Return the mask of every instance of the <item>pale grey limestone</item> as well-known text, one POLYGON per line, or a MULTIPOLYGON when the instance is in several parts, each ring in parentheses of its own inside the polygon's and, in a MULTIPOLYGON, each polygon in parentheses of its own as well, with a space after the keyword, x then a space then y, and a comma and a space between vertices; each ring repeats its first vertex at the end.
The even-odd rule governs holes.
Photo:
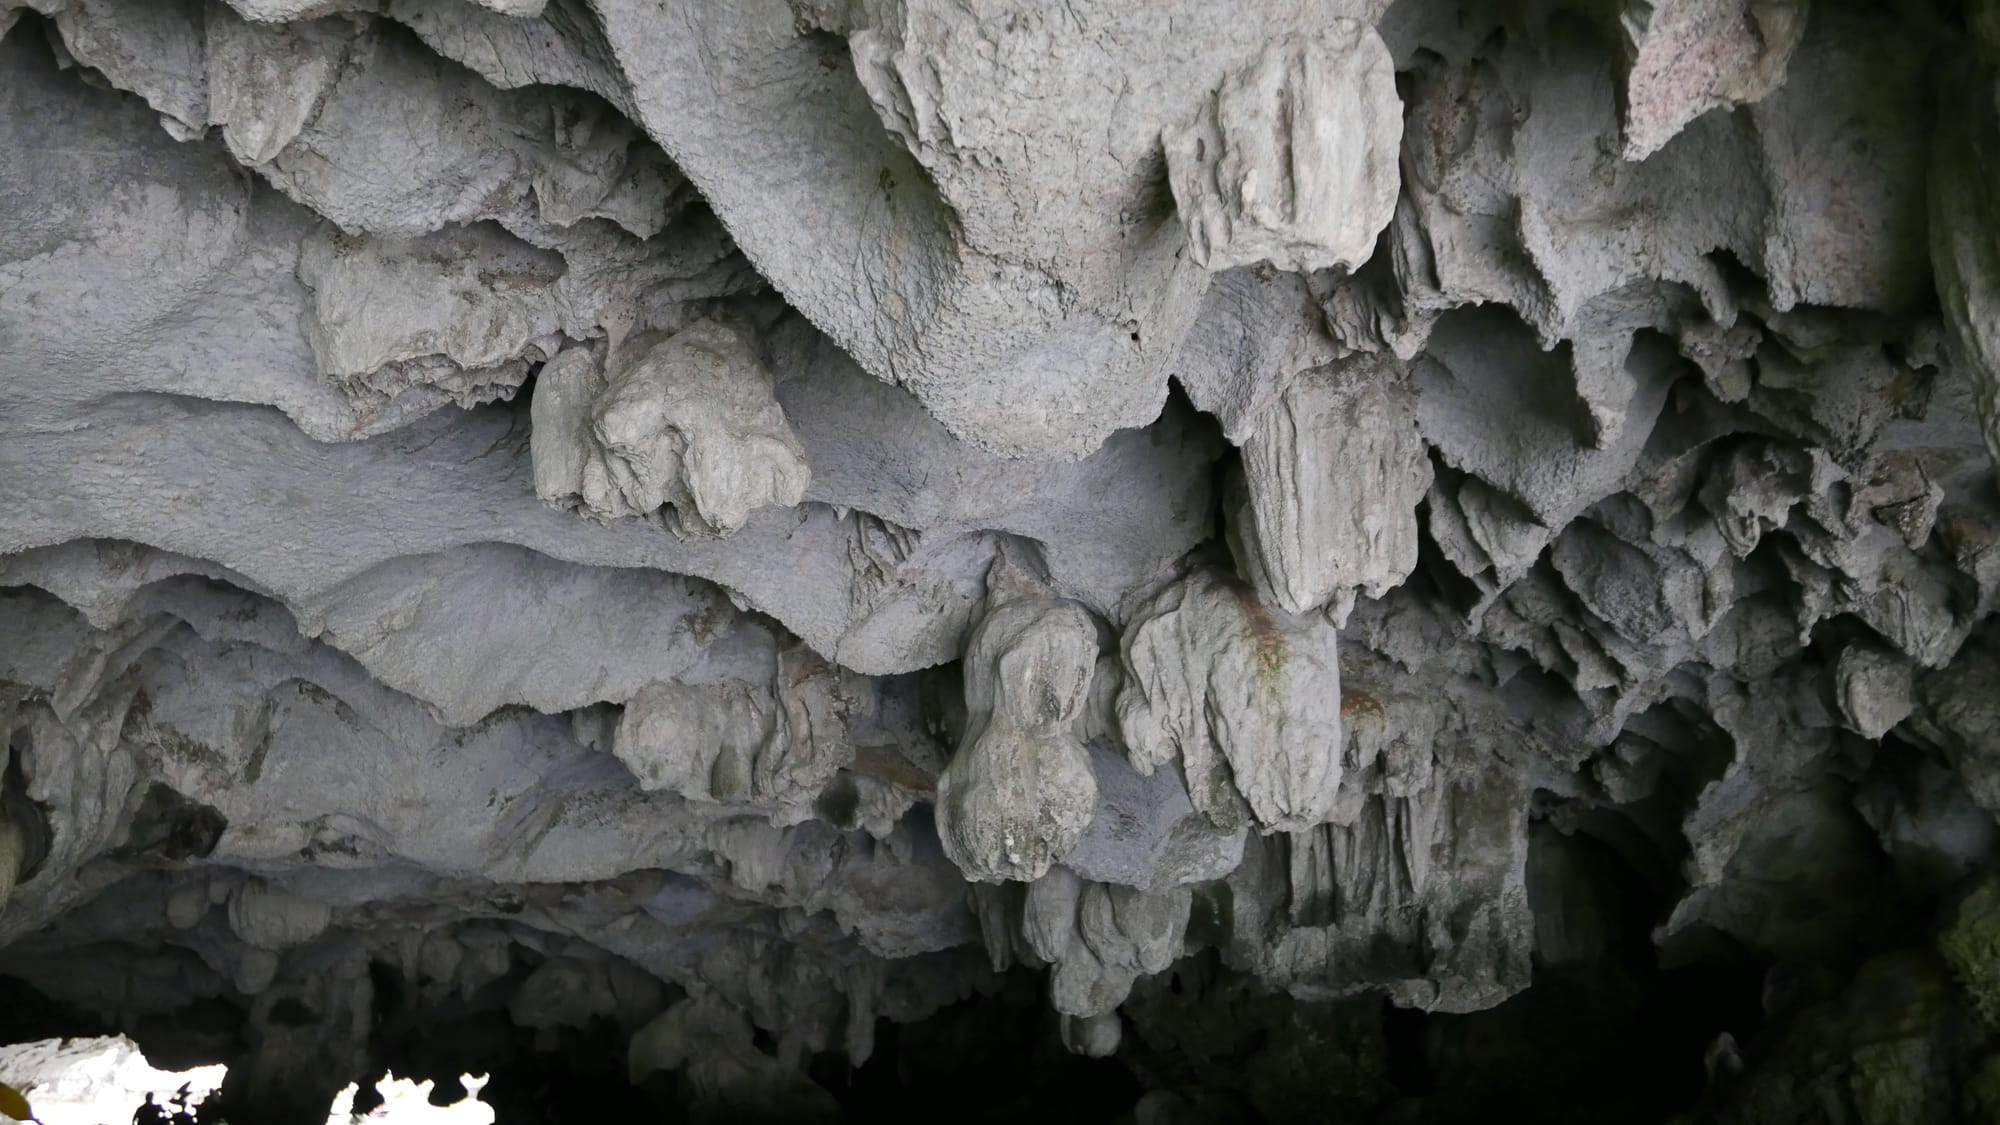
MULTIPOLYGON (((631 78, 636 115, 716 207, 766 277, 873 374, 908 388, 959 438, 1005 454, 1073 458, 1088 452, 1114 428, 1142 423, 1158 412, 1169 360, 1194 313, 1206 275, 1177 257, 1181 230, 1148 183, 1161 128, 1184 117, 1228 69, 1246 63, 1270 41, 1322 28, 1327 14, 1302 4, 1259 5, 1230 13, 1192 2, 1162 12, 1105 4, 1075 18, 1030 3, 974 14, 949 4, 866 5, 804 20, 847 38, 846 47, 796 35, 797 14, 781 0, 691 10, 683 35, 649 19, 643 4, 599 4, 608 44, 631 78), (686 105, 710 106, 709 82, 732 83, 747 94, 726 112, 685 113, 686 105), (749 172, 754 162, 779 156, 810 173, 770 180, 749 172), (852 275, 814 268, 822 259, 853 263, 852 275), (809 102, 825 127, 792 110, 809 102)), ((1348 18, 1371 21, 1380 4, 1339 5, 1348 18)))
POLYGON ((198 0, 169 0, 163 4, 123 0, 58 0, 38 6, 54 14, 54 23, 71 55, 81 64, 99 69, 116 87, 138 93, 160 116, 160 124, 179 141, 200 136, 208 122, 207 93, 203 59, 202 22, 203 4, 198 0))
POLYGON ((299 896, 264 880, 252 879, 237 886, 230 896, 227 909, 230 926, 237 936, 252 945, 268 951, 308 943, 325 931, 332 918, 331 904, 299 896))
POLYGON ((1877 741, 1911 714, 1916 708, 1912 667, 1893 652, 1876 645, 1863 643, 1850 646, 1840 653, 1834 672, 1840 709, 1851 728, 1866 738, 1877 741))
POLYGON ((1265 931, 1240 945, 1262 977, 1279 981, 1300 996, 1337 996, 1365 989, 1382 989, 1403 1005, 1430 1010, 1463 1011, 1488 1007, 1527 985, 1534 927, 1524 881, 1527 849, 1524 795, 1505 778, 1459 777, 1402 797, 1385 795, 1370 799, 1352 825, 1330 825, 1283 840, 1262 841, 1230 881, 1236 889, 1236 925, 1265 931))
POLYGON ((1301 374, 1274 405, 1262 413, 1242 449, 1248 507, 1232 513, 1233 543, 1241 548, 1237 567, 1257 585, 1264 599, 1295 615, 1333 604, 1335 624, 1343 624, 1358 592, 1377 599, 1407 578, 1418 560, 1417 504, 1431 485, 1432 471, 1425 445, 1418 432, 1413 399, 1394 363, 1366 354, 1301 374))
POLYGON ((1070 729, 1084 707, 1097 655, 1097 627, 1083 608, 1028 588, 1012 592, 1007 575, 997 575, 994 602, 968 636, 964 665, 965 736, 937 783, 938 831, 947 853, 970 879, 987 882, 1036 880, 1079 842, 1097 803, 1097 782, 1084 748, 1070 729))
POLYGON ((1150 891, 1090 881, 1058 864, 1025 885, 1014 883, 976 887, 973 900, 988 954, 997 970, 1016 963, 1049 966, 1050 1003, 1064 1018, 1064 1034, 1073 1049, 1087 1054, 1116 1048, 1115 1012, 1140 977, 1160 973, 1180 955, 1193 896, 1187 887, 1150 891))
POLYGON ((1334 362, 1345 350, 1335 338, 1306 278, 1263 268, 1228 270, 1215 275, 1173 366, 1175 378, 1194 405, 1219 420, 1229 441, 1241 446, 1262 414, 1300 373, 1334 362))
POLYGON ((1114 1012, 1093 1017, 1062 1016, 1060 1034, 1063 1045, 1073 1053, 1087 1057, 1113 1057, 1122 1039, 1122 1025, 1114 1012))
MULTIPOLYGON (((1223 878, 1240 863, 1248 831, 1246 827, 1221 828, 1193 806, 1179 772, 1165 768, 1141 775, 1124 755, 1103 742, 1089 743, 1091 767, 1098 787, 1098 803, 1088 827, 1074 847, 1059 860, 1084 880, 1154 890, 1223 878)), ((1098 683, 1107 678, 1105 663, 1099 663, 1098 683)))
POLYGON ((1618 17, 1626 54, 1624 158, 1639 161, 1657 150, 1690 121, 1712 110, 1760 101, 1786 80, 1786 64, 1807 27, 1808 0, 1636 0, 1621 5, 1618 17))
POLYGON ((1393 155, 1401 140, 1402 117, 1389 52, 1374 30, 1354 20, 1335 20, 1303 39, 1271 43, 1246 67, 1231 73, 1191 118, 1163 135, 1170 185, 1188 233, 1188 250, 1194 262, 1215 271, 1267 262, 1279 270, 1307 272, 1328 268, 1354 269, 1366 261, 1394 208, 1397 180, 1393 155))
POLYGON ((841 769, 854 765, 856 749, 850 733, 858 708, 873 708, 873 689, 864 677, 833 667, 803 648, 777 654, 760 680, 649 684, 628 700, 611 743, 612 752, 632 770, 642 789, 671 791, 696 801, 742 805, 771 811, 774 823, 789 824, 812 818, 811 803, 841 769))
POLYGON ((334 83, 352 37, 352 28, 343 20, 258 23, 236 17, 233 10, 211 0, 204 19, 204 57, 209 123, 219 127, 234 158, 253 167, 270 163, 305 129, 334 83))
MULTIPOLYGON (((1897 904, 1955 892, 2000 858, 2000 341, 1995 191, 2000 16, 1800 0, 1458 6, 1430 0, 963 4, 939 0, 321 0, 0 0, 0 814, 0 973, 43 981, 59 1000, 135 1024, 216 994, 242 1005, 247 1087, 277 1099, 367 1057, 373 963, 438 1005, 508 987, 507 1017, 549 1037, 607 1019, 631 1034, 631 1074, 679 1071, 691 1109, 831 1114, 808 1057, 869 1058, 879 1020, 923 1020, 1016 966, 1046 974, 1052 1037, 1080 1055, 1128 1058, 1184 969, 1313 1006, 1369 993, 1433 1012, 1482 1010, 1647 933, 1662 964, 1702 962, 1724 940, 1756 959, 1860 964, 1851 991, 1772 1011, 1771 1072, 1851 1054, 1877 1120, 1921 1120, 1928 1061, 1962 1048, 1906 1033, 1859 1041, 1868 988, 1913 987, 1896 1019, 1947 1021, 1978 999, 1979 898, 1932 957, 1862 959, 1897 904), (1660 907, 1635 927, 1612 893, 1636 876, 1660 907)), ((1794 1088, 1753 1079, 1714 1089, 1718 1120, 1790 1120, 1794 1088)))
POLYGON ((1224 829, 1254 822, 1262 831, 1311 829, 1329 817, 1341 782, 1340 675, 1335 630, 1324 617, 1295 618, 1260 604, 1251 588, 1225 574, 1204 570, 1192 573, 1161 592, 1136 615, 1121 639, 1122 683, 1116 716, 1134 766, 1143 774, 1178 763, 1195 809, 1224 829))
POLYGON ((660 521, 680 536, 727 536, 741 529, 753 510, 767 506, 794 507, 803 499, 811 476, 805 455, 772 391, 772 378, 740 336, 726 325, 704 318, 668 335, 646 334, 617 342, 600 372, 593 356, 579 351, 557 367, 549 386, 550 401, 536 403, 537 430, 548 434, 547 454, 536 444, 536 491, 550 504, 577 508, 600 521, 632 516, 660 521))
POLYGON ((2000 342, 1993 337, 1994 312, 2000 280, 2000 254, 1989 219, 1994 207, 1992 182, 1978 172, 2000 147, 2000 109, 1995 100, 1997 74, 1991 60, 1962 63, 1957 78, 1957 111, 1941 118, 1929 159, 1928 231, 1939 299, 1958 357, 1977 390, 1977 403, 1989 451, 2000 460, 2000 342))
POLYGON ((561 347, 561 298, 557 286, 564 269, 560 256, 524 244, 497 228, 483 224, 409 240, 349 235, 324 227, 301 245, 297 277, 312 294, 302 322, 321 377, 354 398, 358 415, 369 420, 409 389, 466 407, 509 396, 527 376, 529 366, 546 360, 561 347))

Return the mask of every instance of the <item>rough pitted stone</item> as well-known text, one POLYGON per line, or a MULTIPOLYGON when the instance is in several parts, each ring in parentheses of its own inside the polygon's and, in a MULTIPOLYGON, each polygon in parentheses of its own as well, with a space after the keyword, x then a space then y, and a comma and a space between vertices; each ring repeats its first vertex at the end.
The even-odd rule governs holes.
POLYGON ((1086 751, 1070 729, 1084 705, 1096 660, 1096 626, 1080 606, 1033 594, 998 603, 970 633, 965 658, 966 735, 937 783, 938 829, 946 852, 971 879, 1032 881, 1078 844, 1096 806, 1097 786, 1086 751))
POLYGON ((1266 262, 1279 269, 1303 272, 1335 267, 1351 270, 1366 261, 1393 210, 1396 182, 1393 155, 1401 139, 1401 114, 1388 50, 1373 30, 1353 21, 1335 21, 1311 39, 1268 45, 1252 64, 1228 76, 1192 120, 1164 134, 1170 183, 1189 236, 1189 250, 1196 263, 1215 271, 1266 262))
POLYGON ((1134 1120, 1624 1119, 1687 1111, 1694 1121, 1987 1119, 1999 1102, 1987 940, 2000 842, 2000 342, 1999 6, 1731 0, 1482 5, 1385 0, 991 0, 0 0, 0 658, 0 995, 231 1062, 230 1120, 310 1120, 387 1056, 446 1043, 472 1018, 519 1051, 624 1051, 656 1115, 861 1115, 887 1075, 951 1086, 1007 1120, 1081 1113, 999 1062, 1067 1047, 1128 1095, 1134 1120), (999 1019, 1036 973, 1054 1016, 999 1019))
POLYGON ((1770 94, 1785 78, 1785 67, 1806 26, 1807 0, 1643 0, 1623 5, 1619 18, 1627 52, 1625 158, 1638 161, 1655 152, 1690 121, 1708 111, 1756 101, 1770 94))
POLYGON ((537 452, 537 491, 549 503, 574 506, 600 520, 632 516, 659 519, 680 535, 726 536, 742 528, 753 510, 767 505, 796 506, 811 480, 804 454, 772 392, 771 377, 740 337, 724 325, 706 319, 665 337, 643 336, 621 343, 601 374, 592 369, 588 354, 576 354, 549 385, 550 403, 536 413, 553 432, 546 453, 537 452))
POLYGON ((1310 829, 1330 816, 1340 787, 1341 701, 1336 631, 1323 617, 1292 618, 1261 605, 1247 585, 1212 571, 1199 571, 1165 590, 1136 615, 1120 645, 1125 682, 1117 699, 1118 722, 1135 766, 1144 774, 1179 761, 1194 806, 1221 827, 1232 828, 1250 819, 1265 831, 1310 829))
POLYGON ((1377 599, 1407 578, 1417 562, 1419 533, 1415 507, 1432 482, 1432 469, 1416 424, 1412 397, 1395 369, 1370 356, 1303 373, 1274 405, 1261 414, 1243 449, 1248 508, 1233 514, 1239 569, 1257 583, 1263 598, 1296 615, 1334 603, 1336 624, 1343 623, 1358 592, 1377 599))

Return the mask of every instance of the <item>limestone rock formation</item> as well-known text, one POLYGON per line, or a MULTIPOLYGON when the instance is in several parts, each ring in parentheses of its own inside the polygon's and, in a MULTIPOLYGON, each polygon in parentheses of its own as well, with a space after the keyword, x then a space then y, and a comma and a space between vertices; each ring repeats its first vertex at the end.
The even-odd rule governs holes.
POLYGON ((1279 269, 1305 273, 1328 268, 1353 269, 1366 261, 1393 211, 1396 192, 1393 155, 1400 141, 1401 117, 1388 50, 1371 28, 1351 20, 1334 22, 1305 41, 1272 43, 1245 68, 1232 74, 1190 120, 1163 135, 1170 185, 1188 233, 1188 252, 1195 262, 1214 271, 1266 262, 1279 269))
POLYGON ((946 853, 971 880, 1034 882, 1080 841, 1097 803, 1097 783, 1087 754, 1071 729, 1082 713, 1096 664, 1096 627, 1082 607, 1025 591, 1001 601, 1005 591, 996 591, 996 602, 969 635, 964 660, 965 734, 958 749, 937 780, 937 828, 946 853))
POLYGON ((1395 371, 1370 355, 1301 373, 1278 401, 1262 412, 1243 447, 1247 509, 1235 514, 1233 543, 1242 551, 1237 567, 1257 585, 1262 599, 1296 615, 1334 603, 1336 624, 1343 624, 1358 591, 1378 598, 1407 578, 1418 562, 1419 530, 1415 509, 1432 482, 1432 469, 1416 424, 1413 400, 1395 371))
POLYGON ((229 1064, 217 1105, 237 1121, 324 1121, 329 1100, 390 1070, 442 1095, 469 1073, 501 1121, 887 1117, 918 1103, 993 1121, 1989 1121, 2000 1104, 1994 956, 2000 803, 2000 8, 1986 0, 1254 0, 687 0, 0 0, 0 1041, 126 1033, 159 1065, 229 1064))
POLYGON ((722 536, 739 531, 755 508, 798 505, 811 478, 806 459, 771 389, 771 380, 747 346, 727 327, 704 319, 663 338, 643 336, 624 342, 600 373, 589 352, 573 351, 568 361, 549 366, 550 380, 534 401, 536 489, 546 502, 576 506, 600 520, 631 516, 660 518, 679 534, 722 536))
POLYGON ((1806 0, 1644 0, 1623 5, 1618 16, 1626 47, 1625 132, 1624 158, 1638 161, 1655 152, 1687 124, 1708 111, 1761 101, 1779 87, 1786 76, 1785 66, 1806 28, 1806 0))
POLYGON ((468 407, 518 389, 532 366, 545 362, 560 348, 561 311, 557 283, 563 272, 561 257, 522 243, 496 228, 476 224, 454 237, 431 235, 408 241, 366 236, 356 238, 325 230, 300 247, 299 281, 313 292, 303 320, 321 378, 357 400, 357 414, 372 418, 408 390, 433 390, 428 407, 454 402, 468 407))
POLYGON ((1138 611, 1120 645, 1124 680, 1117 702, 1118 721, 1134 765, 1144 774, 1178 762, 1195 808, 1223 828, 1253 820, 1263 831, 1308 829, 1327 820, 1341 785, 1341 706, 1339 660, 1334 629, 1322 618, 1293 619, 1262 605, 1248 587, 1226 575, 1204 569, 1175 583, 1138 611))
POLYGON ((1012 883, 978 890, 976 901, 988 950, 997 971, 1017 961, 1050 966, 1050 1003, 1064 1018, 1064 1036, 1077 1039, 1085 1054, 1107 1054, 1116 1048, 1118 1036, 1115 1014, 1138 978, 1163 972, 1180 954, 1193 896, 1186 887, 1154 892, 1088 881, 1059 864, 1026 885, 1012 883))
POLYGON ((664 1012, 633 1036, 628 1072, 635 1083, 657 1071, 687 1070, 691 1084, 690 1107, 697 1115, 749 1114, 759 1119, 803 1121, 837 1120, 839 1114, 831 1096, 795 1071, 758 1051, 752 1041, 752 1028, 740 1012, 713 996, 690 997, 664 1012))

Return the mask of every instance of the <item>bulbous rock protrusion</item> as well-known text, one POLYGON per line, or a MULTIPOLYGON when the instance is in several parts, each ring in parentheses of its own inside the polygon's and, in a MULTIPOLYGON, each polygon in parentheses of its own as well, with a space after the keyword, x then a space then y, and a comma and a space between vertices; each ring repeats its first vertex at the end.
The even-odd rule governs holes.
POLYGON ((1093 1017, 1061 1016, 1060 1037, 1065 1048, 1074 1054, 1091 1058, 1105 1058, 1115 1054, 1122 1039, 1122 1023, 1116 1011, 1093 1017))
POLYGON ((937 823, 945 853, 969 879, 988 882, 1038 879, 1083 837, 1097 802, 1097 783, 1084 747, 1070 728, 1086 704, 1097 652, 1096 628, 1088 613, 1078 605, 1048 596, 1027 596, 997 605, 972 631, 964 661, 967 726, 962 745, 938 780, 937 823))
POLYGON ((537 492, 548 503, 575 507, 600 520, 633 516, 659 520, 682 536, 726 536, 741 528, 755 509, 769 505, 796 506, 812 479, 803 450, 774 396, 772 377, 737 333, 713 320, 701 320, 671 335, 646 334, 619 345, 601 370, 588 350, 574 349, 557 357, 544 370, 535 395, 532 440, 537 492))
POLYGON ((1295 831, 1323 823, 1334 809, 1342 774, 1341 698, 1336 630, 1322 615, 1288 618, 1261 606, 1248 587, 1219 571, 1202 570, 1167 588, 1135 614, 1121 642, 1125 684, 1116 707, 1133 766, 1144 773, 1179 758, 1194 806, 1223 828, 1243 823, 1246 811, 1265 831, 1295 831))
POLYGON ((1098 1045, 1114 1051, 1117 1044, 1116 1014, 1140 978, 1166 971, 1183 953, 1195 892, 1187 885, 1152 891, 1087 880, 1065 864, 1056 864, 1027 885, 976 886, 972 901, 995 972, 1016 964, 1049 967, 1049 1003, 1065 1020, 1067 1031, 1084 1037, 1068 1044, 1074 1052, 1098 1045))
POLYGON ((1805 32, 1806 0, 1634 0, 1624 5, 1618 20, 1626 54, 1624 160, 1639 161, 1657 151, 1695 118, 1708 111, 1757 102, 1784 82, 1786 65, 1805 32))
POLYGON ((275 951, 308 943, 325 931, 332 921, 332 907, 327 903, 301 897, 279 886, 260 879, 253 879, 236 889, 229 902, 228 917, 232 930, 247 943, 261 949, 275 951))
POLYGON ((1834 668, 1834 687, 1840 714, 1848 728, 1868 739, 1880 739, 1915 710, 1916 703, 1913 671, 1910 664, 1885 646, 1865 643, 1851 644, 1840 653, 1834 668))
POLYGON ((1232 513, 1239 568, 1271 600, 1288 612, 1301 615, 1333 601, 1337 621, 1343 622, 1357 590, 1378 598, 1404 580, 1417 564, 1419 531, 1416 510, 1433 480, 1431 462, 1416 423, 1413 397, 1379 357, 1366 355, 1301 374, 1281 398, 1258 416, 1242 452, 1248 505, 1232 513))
POLYGON ((867 681, 800 646, 777 655, 770 684, 734 681, 692 684, 669 682, 646 685, 627 704, 617 726, 611 750, 631 770, 643 790, 669 790, 697 802, 750 805, 770 812, 776 823, 794 823, 809 816, 811 803, 837 771, 853 762, 856 750, 848 734, 855 701, 868 696, 867 681))
POLYGON ((1267 261, 1279 269, 1306 272, 1337 267, 1351 270, 1370 258, 1378 235, 1393 215, 1399 180, 1398 153, 1402 132, 1402 107, 1395 88, 1393 59, 1376 30, 1355 20, 1331 20, 1309 41, 1270 44, 1252 63, 1230 75, 1188 122, 1163 132, 1170 186, 1186 229, 1193 261, 1215 271, 1267 261))
POLYGON ((232 973, 232 981, 238 989, 246 995, 257 996, 267 991, 275 981, 281 966, 281 960, 276 952, 264 948, 249 947, 242 950, 232 973))
POLYGON ((1053 1008, 1067 1017, 1093 1021, 1113 1017, 1139 977, 1165 971, 1181 953, 1193 892, 1185 886, 1154 892, 1081 880, 1066 867, 1055 867, 1028 888, 1023 911, 1023 935, 1037 956, 1051 965, 1050 1001, 1053 1008))

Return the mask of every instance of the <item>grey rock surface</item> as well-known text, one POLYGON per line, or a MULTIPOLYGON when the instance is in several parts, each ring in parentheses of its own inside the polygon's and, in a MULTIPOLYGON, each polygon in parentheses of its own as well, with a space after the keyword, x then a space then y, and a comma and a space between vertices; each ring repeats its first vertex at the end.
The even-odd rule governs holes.
POLYGON ((1278 401, 1262 412, 1242 451, 1248 507, 1234 513, 1233 541, 1242 551, 1237 567, 1258 586, 1260 597, 1294 615, 1335 604, 1335 624, 1343 624, 1358 592, 1377 599, 1409 577, 1418 560, 1419 528, 1415 509, 1433 480, 1427 449, 1418 431, 1413 400, 1393 367, 1365 355, 1301 373, 1278 401))
POLYGON ((1082 714, 1096 662, 1096 627, 1084 608, 1027 590, 1012 594, 997 580, 994 602, 969 635, 964 660, 965 735, 937 782, 937 827, 946 853, 971 880, 1032 882, 1044 876, 1053 861, 1075 847, 1092 817, 1099 795, 1089 756, 1071 728, 1082 714))
POLYGON ((1116 715, 1134 766, 1143 774, 1179 764, 1194 807, 1223 829, 1254 821, 1263 831, 1307 829, 1324 821, 1331 812, 1341 783, 1341 703, 1338 648, 1334 628, 1322 617, 1293 618, 1263 606, 1247 586, 1224 574, 1203 569, 1165 589, 1134 618, 1121 642, 1122 681, 1116 715))
POLYGON ((1230 74, 1192 118, 1162 136, 1177 209, 1188 229, 1188 253, 1197 264, 1217 271, 1265 262, 1278 269, 1303 273, 1330 268, 1350 271, 1366 261, 1393 212, 1397 185, 1394 170, 1403 121, 1388 50, 1371 27, 1350 20, 1333 22, 1306 40, 1271 43, 1247 66, 1230 74))
POLYGON ((545 501, 603 520, 632 516, 657 520, 681 536, 725 536, 740 530, 753 510, 767 506, 794 507, 803 499, 811 476, 804 453, 772 391, 772 378, 738 334, 721 324, 704 318, 668 336, 645 335, 621 342, 600 373, 593 357, 583 352, 548 368, 551 379, 535 403, 536 459, 536 490, 545 501))
POLYGON ((1597 1044, 1643 1041, 1663 1073, 1710 1076, 1684 1100, 1689 1120, 1974 1121, 2000 1103, 1993 870, 2000 849, 2000 10, 1984 0, 1263 1, 609 0, 0 0, 0 977, 137 1037, 201 1003, 225 1008, 249 1120, 281 1120, 371 1067, 425 1013, 499 1019, 533 1044, 613 1043, 632 1079, 696 1115, 858 1116, 874 1075, 1022 1047, 956 1022, 1045 990, 1040 1037, 1144 1086, 1134 1121, 1550 1118, 1551 1090, 1599 1098, 1597 1044), (1755 1044, 1673 1006, 1691 996, 1762 980, 1755 1044))

